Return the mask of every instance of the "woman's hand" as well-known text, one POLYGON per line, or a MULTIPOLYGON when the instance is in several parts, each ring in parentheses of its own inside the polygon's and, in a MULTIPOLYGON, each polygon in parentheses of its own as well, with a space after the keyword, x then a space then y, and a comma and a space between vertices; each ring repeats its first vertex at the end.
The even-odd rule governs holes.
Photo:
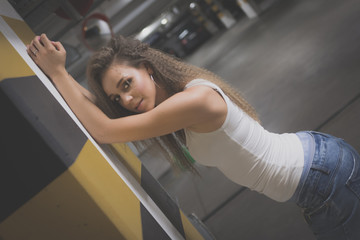
POLYGON ((27 47, 27 51, 30 56, 36 64, 40 67, 43 72, 53 80, 57 75, 61 75, 66 73, 65 65, 66 57, 66 52, 64 48, 60 42, 54 42, 49 40, 45 34, 40 35, 42 36, 36 36, 32 41, 27 47))

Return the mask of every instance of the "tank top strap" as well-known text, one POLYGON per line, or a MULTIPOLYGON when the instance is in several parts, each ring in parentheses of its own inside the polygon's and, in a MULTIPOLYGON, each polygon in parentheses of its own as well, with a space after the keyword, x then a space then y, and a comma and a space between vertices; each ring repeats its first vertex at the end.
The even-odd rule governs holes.
POLYGON ((194 79, 187 83, 184 89, 186 89, 194 86, 198 86, 202 85, 211 87, 212 88, 218 92, 225 100, 227 103, 229 99, 227 96, 219 86, 218 86, 214 83, 208 80, 202 79, 194 79))

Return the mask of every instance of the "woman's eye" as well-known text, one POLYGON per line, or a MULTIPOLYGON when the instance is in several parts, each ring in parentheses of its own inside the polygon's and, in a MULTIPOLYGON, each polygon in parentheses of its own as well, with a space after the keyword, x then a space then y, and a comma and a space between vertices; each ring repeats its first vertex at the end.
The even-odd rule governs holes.
POLYGON ((126 91, 130 86, 132 79, 128 79, 124 82, 124 86, 123 86, 126 91))
POLYGON ((116 95, 113 100, 114 102, 118 103, 120 100, 120 96, 118 95, 116 95))

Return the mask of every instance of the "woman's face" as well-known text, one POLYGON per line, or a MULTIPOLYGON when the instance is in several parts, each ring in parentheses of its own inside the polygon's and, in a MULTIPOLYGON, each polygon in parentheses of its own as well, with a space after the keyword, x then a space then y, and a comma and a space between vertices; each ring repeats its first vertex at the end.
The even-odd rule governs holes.
POLYGON ((154 108, 158 103, 156 97, 156 86, 154 82, 149 75, 153 72, 150 72, 143 64, 140 68, 136 68, 120 64, 113 63, 105 73, 102 82, 102 86, 105 92, 109 97, 113 101, 119 103, 123 107, 128 110, 133 112, 140 113, 146 112, 154 108))

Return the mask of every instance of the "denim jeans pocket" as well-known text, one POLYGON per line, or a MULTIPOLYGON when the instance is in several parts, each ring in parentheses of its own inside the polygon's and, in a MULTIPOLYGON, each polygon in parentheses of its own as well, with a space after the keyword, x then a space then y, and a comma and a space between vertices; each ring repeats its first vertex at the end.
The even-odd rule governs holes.
POLYGON ((360 199, 360 160, 358 155, 355 155, 352 151, 352 155, 354 163, 352 171, 350 176, 346 183, 346 184, 353 193, 360 199))
POLYGON ((322 232, 329 228, 337 226, 341 217, 342 213, 340 208, 338 206, 334 205, 334 203, 330 198, 329 200, 325 202, 312 211, 307 211, 305 210, 303 214, 305 220, 314 232, 322 232))

